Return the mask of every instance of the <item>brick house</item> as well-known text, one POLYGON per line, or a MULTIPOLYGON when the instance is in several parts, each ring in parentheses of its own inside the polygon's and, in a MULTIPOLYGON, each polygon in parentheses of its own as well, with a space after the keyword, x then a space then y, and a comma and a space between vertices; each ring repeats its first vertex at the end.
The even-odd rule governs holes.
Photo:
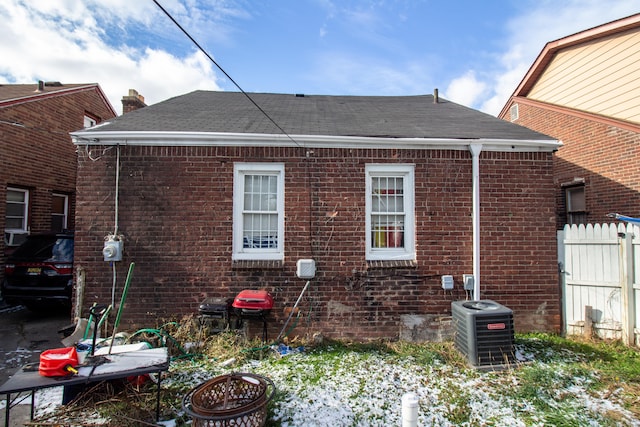
POLYGON ((554 156, 554 184, 556 195, 557 224, 560 229, 566 224, 599 223, 610 221, 606 214, 615 212, 632 216, 640 216, 640 86, 637 77, 640 73, 640 13, 547 43, 501 112, 499 117, 554 137, 564 143, 554 156))
POLYGON ((463 274, 475 274, 480 299, 493 299, 513 309, 517 330, 559 330, 560 317, 556 259, 552 156, 559 144, 553 138, 431 95, 397 97, 323 96, 195 91, 121 116, 99 127, 72 133, 79 153, 77 196, 76 265, 85 306, 118 296, 130 262, 136 262, 123 320, 131 327, 151 327, 165 320, 197 313, 199 303, 210 297, 232 298, 244 289, 267 289, 276 302, 268 318, 269 337, 276 336, 306 283, 295 275, 297 260, 313 259, 317 270, 301 302, 292 335, 309 335, 319 332, 329 337, 353 339, 399 338, 437 339, 450 323, 451 301, 473 297, 462 285, 463 274), (102 251, 106 238, 123 242, 122 262, 105 263, 102 251), (453 275, 454 289, 442 289, 444 275, 453 275))
POLYGON ((77 162, 76 149, 68 132, 114 118, 116 113, 98 84, 65 84, 42 81, 36 84, 0 84, 0 198, 6 202, 0 205, 0 220, 4 228, 4 239, 1 253, 3 257, 24 239, 25 234, 75 228, 74 214, 76 199, 76 174, 77 162))

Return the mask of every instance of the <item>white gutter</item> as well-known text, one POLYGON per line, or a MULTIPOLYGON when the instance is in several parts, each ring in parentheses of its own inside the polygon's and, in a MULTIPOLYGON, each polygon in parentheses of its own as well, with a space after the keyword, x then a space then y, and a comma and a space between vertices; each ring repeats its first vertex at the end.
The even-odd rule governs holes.
POLYGON ((473 300, 480 300, 480 172, 479 157, 483 148, 482 144, 470 144, 469 149, 472 155, 472 214, 473 236, 473 269, 474 285, 473 300))
MULTIPOLYGON (((190 132, 138 131, 83 131, 71 132, 73 144, 88 146, 94 145, 167 146, 248 146, 281 147, 330 148, 369 148, 420 149, 424 148, 439 149, 467 150, 470 143, 482 145, 485 151, 529 152, 534 151, 552 152, 558 149, 562 144, 555 139, 541 140, 495 139, 407 138, 313 135, 254 134, 248 133, 190 132)), ((91 129, 96 129, 106 124, 102 124, 91 129)))

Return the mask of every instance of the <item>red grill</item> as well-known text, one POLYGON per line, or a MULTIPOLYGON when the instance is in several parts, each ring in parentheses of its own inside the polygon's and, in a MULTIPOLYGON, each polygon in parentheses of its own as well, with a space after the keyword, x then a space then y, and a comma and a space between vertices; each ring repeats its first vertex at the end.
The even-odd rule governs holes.
POLYGON ((235 298, 232 304, 235 310, 241 314, 248 315, 263 315, 273 308, 273 299, 267 291, 263 290, 242 290, 235 298))
POLYGON ((232 305, 239 318, 258 318, 262 320, 263 324, 263 341, 267 342, 267 325, 266 316, 273 306, 273 299, 267 291, 263 290, 242 290, 235 298, 232 305))

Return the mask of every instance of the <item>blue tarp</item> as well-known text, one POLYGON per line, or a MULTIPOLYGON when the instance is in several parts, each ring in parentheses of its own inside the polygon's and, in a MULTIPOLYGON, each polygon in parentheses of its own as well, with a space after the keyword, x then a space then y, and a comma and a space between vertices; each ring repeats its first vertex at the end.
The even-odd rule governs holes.
POLYGON ((607 215, 616 219, 627 222, 640 225, 640 218, 629 217, 615 213, 607 215))

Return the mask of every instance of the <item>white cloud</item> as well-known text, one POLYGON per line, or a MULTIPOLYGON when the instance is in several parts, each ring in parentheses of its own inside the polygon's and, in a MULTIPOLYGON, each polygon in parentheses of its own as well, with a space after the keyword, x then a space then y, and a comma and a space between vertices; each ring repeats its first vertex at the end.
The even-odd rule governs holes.
POLYGON ((523 61, 504 71, 492 80, 492 91, 489 98, 485 99, 479 107, 480 110, 492 115, 497 116, 524 77, 529 68, 530 64, 523 61))
POLYGON ((0 45, 0 80, 9 83, 34 83, 38 80, 57 81, 64 83, 99 83, 117 112, 121 111, 121 98, 132 88, 138 90, 150 104, 197 89, 219 90, 212 64, 199 52, 191 51, 180 57, 164 51, 147 48, 143 51, 127 46, 111 46, 106 39, 106 34, 97 23, 123 24, 136 20, 137 25, 145 26, 153 10, 139 4, 150 2, 126 2, 127 7, 116 8, 125 4, 124 0, 94 3, 92 7, 85 7, 85 2, 78 0, 43 2, 33 9, 21 1, 12 0, 0 7, 0 19, 2 23, 3 41, 0 45), (131 15, 119 15, 126 9, 131 15))
POLYGON ((157 95, 153 98, 154 102, 199 89, 206 90, 218 90, 211 64, 201 51, 184 58, 178 58, 163 51, 147 49, 143 57, 138 60, 136 70, 140 80, 137 87, 139 92, 147 98, 148 94, 161 94, 165 98, 158 99, 157 95))
POLYGON ((451 81, 449 85, 444 92, 443 97, 458 104, 467 105, 471 105, 475 104, 477 100, 486 90, 487 84, 478 80, 474 71, 468 71, 466 74, 451 81))

